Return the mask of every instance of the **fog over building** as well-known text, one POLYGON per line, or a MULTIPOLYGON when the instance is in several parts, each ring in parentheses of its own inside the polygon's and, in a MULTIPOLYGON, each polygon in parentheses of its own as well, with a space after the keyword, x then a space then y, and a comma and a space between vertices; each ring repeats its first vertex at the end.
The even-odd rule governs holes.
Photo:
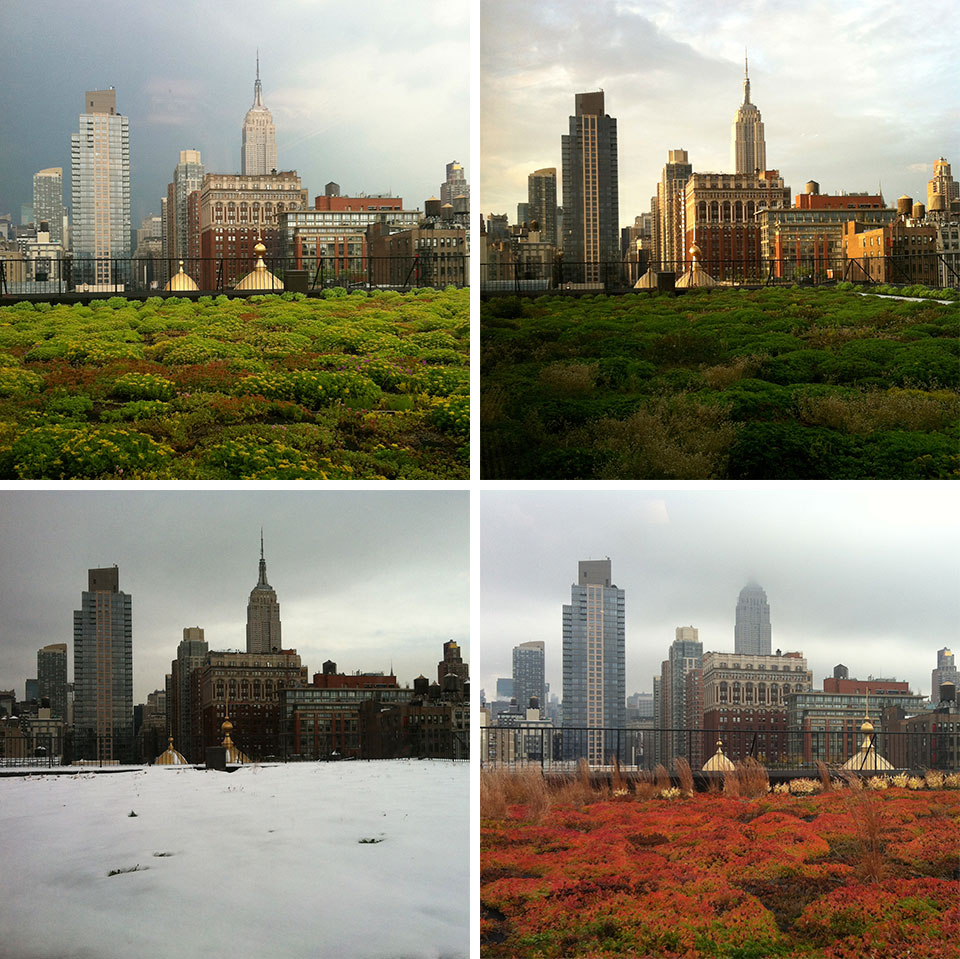
POLYGON ((771 633, 770 612, 765 591, 756 583, 752 581, 740 591, 736 611, 735 634, 735 652, 740 653, 760 655, 771 655, 771 633))

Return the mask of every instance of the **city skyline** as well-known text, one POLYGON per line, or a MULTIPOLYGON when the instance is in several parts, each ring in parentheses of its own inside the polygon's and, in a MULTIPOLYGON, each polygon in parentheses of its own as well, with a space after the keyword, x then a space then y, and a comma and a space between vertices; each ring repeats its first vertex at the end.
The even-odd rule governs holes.
POLYGON ((695 626, 704 651, 734 651, 737 595, 752 578, 762 584, 771 608, 772 649, 803 652, 818 688, 839 662, 847 665, 853 678, 882 677, 909 682, 911 689, 928 697, 937 649, 955 644, 960 611, 956 587, 960 566, 955 546, 960 530, 960 509, 950 488, 926 483, 922 495, 905 488, 812 491, 800 490, 483 492, 480 497, 481 557, 480 647, 472 665, 475 686, 494 700, 497 677, 510 676, 512 648, 522 642, 544 641, 546 679, 553 694, 562 694, 562 605, 568 602, 572 565, 581 560, 611 558, 614 584, 625 591, 627 695, 650 691, 678 627, 695 626))
POLYGON ((43 168, 64 168, 64 200, 69 205, 70 134, 75 131, 84 91, 115 87, 118 113, 130 119, 131 225, 134 229, 148 213, 158 214, 181 149, 199 149, 208 172, 240 173, 243 121, 253 101, 258 46, 263 101, 274 117, 279 168, 298 172, 312 199, 331 181, 339 182, 344 193, 391 191, 413 209, 438 192, 451 158, 469 165, 469 10, 428 0, 401 7, 383 1, 349 8, 319 0, 290 0, 267 7, 251 2, 194 5, 180 1, 153 8, 108 0, 98 5, 96 31, 89 31, 89 14, 63 0, 52 0, 41 7, 13 0, 0 7, 0 27, 8 41, 1 71, 8 102, 19 107, 4 114, 4 149, 0 162, 0 213, 10 213, 18 223, 21 204, 32 201, 32 177, 43 168))
POLYGON ((14 688, 21 699, 24 680, 36 676, 37 650, 55 642, 69 644, 68 674, 73 678, 72 617, 90 569, 119 566, 121 589, 132 596, 134 703, 144 703, 149 692, 163 688, 185 628, 200 626, 211 651, 245 650, 247 604, 258 579, 261 522, 270 582, 282 607, 284 647, 297 649, 311 676, 330 658, 341 672, 394 670, 401 685, 411 684, 417 675, 434 676, 446 640, 455 640, 470 663, 468 493, 459 491, 373 491, 181 492, 7 491, 0 492, 0 534, 5 545, 0 561, 0 600, 7 614, 0 628, 0 689, 14 688))
POLYGON ((956 33, 933 26, 951 22, 951 6, 943 0, 932 0, 909 10, 886 0, 873 0, 854 9, 824 0, 797 5, 733 3, 696 9, 672 0, 593 4, 588 10, 568 0, 545 6, 485 0, 481 6, 480 45, 482 172, 480 186, 481 212, 516 216, 516 203, 526 201, 526 175, 541 167, 560 166, 559 126, 564 124, 574 93, 603 89, 607 112, 619 122, 620 226, 632 225, 635 216, 647 212, 669 150, 687 150, 694 172, 731 172, 731 125, 743 100, 744 54, 749 56, 751 99, 764 119, 767 168, 778 169, 793 197, 812 179, 827 193, 882 190, 889 206, 904 192, 923 203, 936 159, 960 152, 960 110, 947 92, 960 86, 960 69, 952 52, 956 33))

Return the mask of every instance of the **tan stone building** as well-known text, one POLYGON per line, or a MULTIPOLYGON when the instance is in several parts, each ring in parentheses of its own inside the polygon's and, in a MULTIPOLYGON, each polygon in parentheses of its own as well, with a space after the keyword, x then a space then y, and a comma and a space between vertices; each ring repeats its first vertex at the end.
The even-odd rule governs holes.
POLYGON ((903 285, 921 284, 933 287, 938 284, 937 236, 939 231, 935 225, 923 225, 901 217, 896 222, 874 229, 865 229, 859 222, 847 222, 842 239, 842 253, 844 261, 844 279, 856 282, 865 281, 903 285))

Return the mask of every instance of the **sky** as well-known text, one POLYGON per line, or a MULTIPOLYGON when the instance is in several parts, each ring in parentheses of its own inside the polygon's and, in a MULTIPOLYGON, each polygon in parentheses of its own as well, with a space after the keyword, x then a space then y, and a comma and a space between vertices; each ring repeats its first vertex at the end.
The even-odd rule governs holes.
POLYGON ((280 168, 298 171, 311 203, 329 181, 340 183, 342 193, 389 191, 404 198, 406 209, 422 208, 425 197, 438 196, 447 163, 458 159, 469 177, 469 11, 466 2, 368 0, 353 4, 322 0, 203 0, 167 0, 163 3, 98 0, 96 4, 78 4, 70 0, 4 0, 0 5, 0 36, 4 36, 0 80, 4 93, 0 116, 0 214, 10 212, 18 224, 21 203, 32 202, 32 174, 49 166, 64 168, 64 201, 70 206, 70 134, 76 132, 85 90, 116 88, 118 112, 130 118, 132 227, 149 213, 157 214, 182 149, 200 149, 207 172, 239 173, 242 123, 253 101, 258 46, 264 102, 274 117, 280 168))
POLYGON ((621 226, 632 225, 634 216, 648 211, 670 149, 686 149, 695 172, 730 172, 731 123, 743 97, 744 55, 748 51, 751 97, 765 125, 767 167, 778 169, 795 197, 809 179, 818 181, 822 193, 875 192, 881 187, 888 204, 904 193, 924 203, 934 161, 944 155, 960 174, 960 60, 957 56, 960 27, 955 0, 863 0, 855 5, 831 0, 729 0, 723 3, 692 3, 675 0, 604 0, 586 5, 576 0, 555 0, 548 4, 507 0, 481 0, 480 205, 483 215, 506 212, 515 223, 517 203, 527 199, 527 175, 538 168, 556 167, 561 178, 561 136, 568 132, 576 92, 604 90, 606 112, 617 119, 619 147, 619 209, 621 226))
POLYGON ((625 590, 627 694, 649 691, 680 625, 697 627, 704 651, 734 651, 735 608, 740 590, 753 578, 765 589, 770 610, 772 650, 804 652, 817 689, 841 662, 854 678, 882 677, 908 681, 911 689, 928 696, 938 648, 957 648, 960 623, 960 500, 950 484, 833 484, 793 489, 642 491, 482 491, 480 504, 481 600, 478 655, 472 666, 473 685, 494 700, 497 678, 512 674, 512 648, 522 642, 544 641, 546 676, 553 694, 562 695, 562 606, 569 603, 580 560, 611 558, 613 583, 625 590))
POLYGON ((283 647, 297 649, 310 677, 330 658, 342 672, 394 670, 400 685, 410 684, 421 673, 434 681, 444 642, 455 639, 469 664, 469 508, 467 491, 143 491, 4 491, 0 493, 0 685, 23 699, 25 679, 36 677, 36 650, 51 643, 68 643, 68 678, 73 679, 73 611, 80 608, 88 569, 118 565, 120 590, 132 595, 134 702, 143 703, 151 690, 162 689, 186 627, 201 626, 210 650, 245 649, 246 609, 251 589, 257 584, 262 524, 268 581, 278 595, 283 647))

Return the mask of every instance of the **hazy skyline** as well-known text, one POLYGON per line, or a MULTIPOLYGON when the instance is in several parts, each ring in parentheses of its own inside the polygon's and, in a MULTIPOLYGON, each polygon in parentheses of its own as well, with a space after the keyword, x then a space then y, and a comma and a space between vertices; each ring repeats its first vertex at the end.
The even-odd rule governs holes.
POLYGON ((469 581, 469 500, 467 491, 181 491, 0 491, 0 607, 0 689, 13 689, 23 699, 25 679, 36 677, 36 650, 51 643, 67 643, 69 678, 73 677, 73 610, 79 609, 89 568, 118 565, 120 589, 132 595, 134 703, 142 703, 153 689, 162 689, 185 627, 201 626, 210 650, 245 649, 246 607, 258 577, 261 524, 269 583, 278 595, 284 648, 296 648, 311 678, 331 658, 341 672, 394 670, 402 686, 422 673, 433 681, 447 639, 460 643, 464 661, 470 662, 469 581))
POLYGON ((514 223, 517 203, 527 200, 527 174, 539 168, 555 166, 561 178, 561 135, 567 132, 576 93, 604 89, 606 111, 618 121, 620 224, 626 226, 648 210, 670 150, 686 149, 695 172, 730 172, 731 123, 743 94, 744 52, 748 51, 752 102, 758 105, 765 129, 767 167, 779 170, 794 197, 809 180, 817 180, 823 193, 882 191, 889 206, 904 192, 923 203, 935 160, 942 155, 960 169, 960 110, 955 93, 960 84, 956 46, 960 35, 954 5, 946 0, 928 0, 908 7, 890 0, 869 0, 854 6, 830 0, 795 4, 777 0, 736 0, 718 5, 680 3, 676 0, 606 0, 587 6, 568 0, 543 5, 484 0, 481 5, 481 180, 479 193, 482 215, 505 212, 514 223))
POLYGON ((421 0, 400 5, 379 0, 353 6, 326 0, 284 0, 269 4, 245 0, 192 3, 181 0, 155 5, 103 0, 91 8, 60 0, 5 0, 0 7, 0 30, 6 39, 0 70, 4 91, 0 161, 0 214, 9 212, 19 224, 20 204, 32 201, 32 175, 40 169, 60 166, 64 171, 64 202, 70 207, 70 134, 77 131, 85 91, 116 87, 118 112, 130 118, 132 228, 148 213, 158 214, 181 149, 200 149, 207 172, 236 173, 240 170, 241 127, 253 100, 258 46, 264 103, 274 115, 280 169, 297 171, 312 203, 328 181, 339 182, 343 193, 393 191, 408 209, 423 208, 424 198, 438 195, 448 161, 459 160, 469 177, 469 6, 421 0))
POLYGON ((897 484, 874 487, 778 490, 481 492, 480 496, 481 566, 480 642, 472 673, 475 687, 494 700, 496 678, 511 676, 511 647, 526 641, 544 641, 546 674, 552 693, 562 696, 562 606, 568 603, 580 560, 611 558, 613 582, 625 591, 627 694, 650 691, 678 626, 697 626, 704 651, 734 651, 735 606, 741 589, 753 578, 765 589, 770 607, 772 650, 804 652, 818 689, 837 663, 847 664, 852 678, 881 677, 908 681, 912 689, 928 697, 937 649, 955 646, 960 625, 960 502, 947 484, 897 484))

